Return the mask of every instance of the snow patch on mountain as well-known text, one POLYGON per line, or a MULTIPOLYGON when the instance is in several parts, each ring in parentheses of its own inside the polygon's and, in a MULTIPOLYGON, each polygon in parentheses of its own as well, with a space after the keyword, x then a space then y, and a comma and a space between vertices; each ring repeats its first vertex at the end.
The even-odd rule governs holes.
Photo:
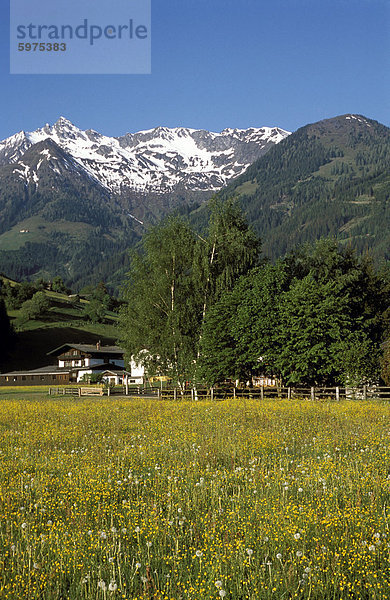
MULTIPOLYGON (((182 127, 176 128, 160 127, 118 137, 109 137, 92 130, 82 131, 63 116, 53 125, 48 124, 33 132, 20 132, 0 143, 0 164, 16 163, 30 147, 49 138, 70 155, 75 162, 93 179, 112 192, 121 194, 128 191, 168 193, 178 187, 194 191, 213 191, 220 188, 233 178, 241 174, 251 164, 271 147, 288 136, 289 132, 276 127, 269 127, 242 129, 225 129, 219 133, 182 127)), ((44 150, 40 153, 49 158, 50 151, 44 150)))

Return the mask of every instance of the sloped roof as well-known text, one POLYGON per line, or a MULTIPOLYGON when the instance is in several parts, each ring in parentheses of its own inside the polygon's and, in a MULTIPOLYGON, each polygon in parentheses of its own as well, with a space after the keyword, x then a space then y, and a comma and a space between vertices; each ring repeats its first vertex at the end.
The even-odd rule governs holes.
POLYGON ((78 344, 66 343, 55 349, 47 353, 47 355, 57 355, 62 353, 68 349, 75 349, 84 352, 94 354, 106 354, 123 355, 125 351, 117 346, 102 346, 102 345, 98 348, 96 344, 78 344))
POLYGON ((1 376, 9 376, 26 375, 55 374, 62 373, 66 374, 70 373, 72 369, 68 368, 62 368, 55 365, 50 365, 31 370, 11 371, 13 372, 0 373, 1 376))

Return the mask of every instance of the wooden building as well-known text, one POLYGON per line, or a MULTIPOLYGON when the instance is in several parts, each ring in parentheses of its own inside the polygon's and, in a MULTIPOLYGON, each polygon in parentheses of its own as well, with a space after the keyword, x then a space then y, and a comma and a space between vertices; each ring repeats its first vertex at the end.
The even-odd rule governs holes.
POLYGON ((0 385, 10 386, 25 385, 57 385, 80 382, 86 374, 91 375, 95 373, 101 374, 116 383, 121 383, 124 369, 124 353, 122 349, 116 346, 103 346, 99 342, 95 345, 83 344, 65 344, 49 352, 48 356, 55 358, 58 363, 32 370, 14 371, 0 374, 0 385))
POLYGON ((0 374, 0 386, 15 386, 52 385, 63 385, 70 382, 70 369, 59 369, 55 364, 50 366, 44 367, 38 369, 21 371, 16 371, 0 374))

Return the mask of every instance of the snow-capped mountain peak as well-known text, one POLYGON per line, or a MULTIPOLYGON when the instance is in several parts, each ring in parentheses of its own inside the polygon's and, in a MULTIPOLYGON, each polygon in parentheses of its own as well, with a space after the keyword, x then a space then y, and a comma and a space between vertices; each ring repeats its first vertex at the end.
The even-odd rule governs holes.
POLYGON ((275 144, 283 140, 290 133, 276 127, 237 129, 226 128, 219 133, 182 127, 172 128, 160 126, 152 129, 126 134, 120 137, 109 137, 91 129, 84 131, 78 128, 62 115, 53 125, 48 125, 28 133, 21 131, 0 143, 0 164, 16 163, 30 147, 49 138, 72 157, 74 161, 105 188, 115 193, 132 192, 166 194, 177 188, 192 191, 215 191, 240 174, 253 162, 275 144))

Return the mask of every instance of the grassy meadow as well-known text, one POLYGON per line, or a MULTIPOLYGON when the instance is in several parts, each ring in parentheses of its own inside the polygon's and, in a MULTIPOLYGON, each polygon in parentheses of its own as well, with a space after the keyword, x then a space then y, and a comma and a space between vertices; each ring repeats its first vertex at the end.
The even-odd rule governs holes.
POLYGON ((183 600, 252 599, 390 599, 390 533, 389 529, 390 473, 390 405, 379 401, 328 403, 274 401, 182 402, 170 402, 127 399, 55 399, 24 395, 9 397, 2 393, 0 408, 0 494, 1 516, 0 549, 0 598, 21 600, 136 599, 183 600))

